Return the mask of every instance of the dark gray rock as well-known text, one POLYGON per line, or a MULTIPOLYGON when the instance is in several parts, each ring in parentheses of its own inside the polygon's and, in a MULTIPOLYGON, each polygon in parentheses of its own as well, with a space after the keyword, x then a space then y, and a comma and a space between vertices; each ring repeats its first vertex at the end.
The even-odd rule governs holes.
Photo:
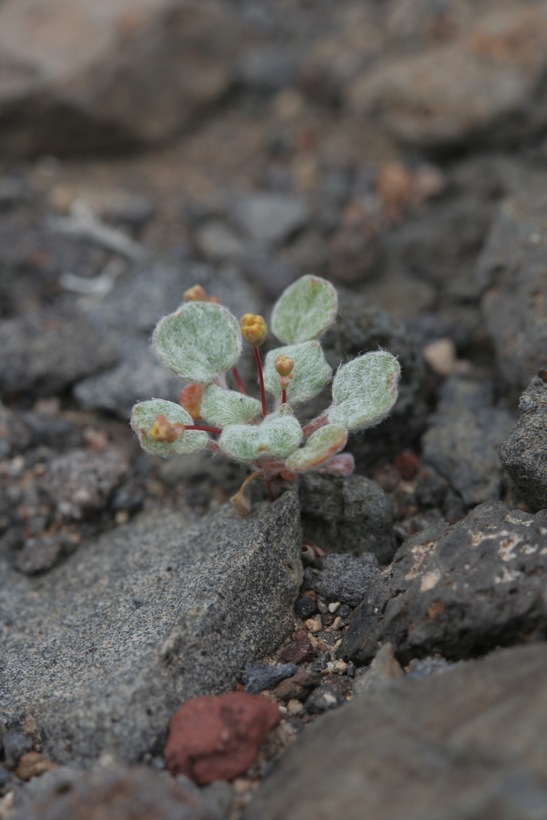
POLYGON ((49 461, 43 485, 46 492, 55 505, 59 514, 65 518, 78 520, 91 512, 103 509, 118 486, 122 483, 128 472, 128 464, 122 453, 115 448, 110 447, 104 452, 98 453, 86 450, 77 450, 53 458, 49 461))
POLYGON ((483 15, 459 37, 450 42, 409 55, 385 59, 372 69, 365 70, 348 88, 347 95, 352 112, 367 119, 378 119, 387 131, 402 142, 423 148, 475 144, 481 138, 496 145, 511 145, 515 138, 535 132, 545 121, 541 80, 547 64, 543 45, 547 30, 547 15, 543 2, 510 4, 501 9, 496 8, 483 15))
POLYGON ((22 755, 29 751, 32 747, 32 739, 17 729, 5 731, 2 736, 2 748, 4 761, 8 769, 15 769, 22 755))
POLYGON ((275 503, 262 505, 248 518, 240 518, 230 506, 221 507, 200 522, 188 513, 144 513, 132 522, 107 533, 35 582, 1 564, 0 605, 3 645, 0 675, 0 720, 11 725, 22 712, 31 713, 43 738, 43 751, 57 762, 88 761, 107 751, 126 762, 140 761, 145 753, 156 753, 165 737, 170 716, 189 697, 226 691, 234 686, 243 668, 272 650, 286 635, 293 625, 293 606, 303 577, 300 560, 301 538, 298 502, 295 493, 287 493, 275 503))
POLYGON ((62 767, 32 781, 25 789, 18 791, 15 804, 14 820, 58 820, 63 817, 73 820, 148 820, 152 817, 158 820, 224 820, 229 812, 231 801, 231 790, 228 784, 220 784, 201 790, 187 778, 179 777, 175 779, 143 766, 123 767, 98 768, 88 771, 80 771, 74 768, 62 767))
POLYGON ((521 397, 519 404, 521 415, 516 426, 500 446, 499 453, 502 465, 517 492, 532 509, 541 509, 547 507, 547 378, 535 377, 521 397))
POLYGON ((384 576, 384 586, 378 585, 355 611, 339 651, 341 655, 360 663, 367 662, 376 654, 378 643, 391 642, 399 659, 405 661, 439 652, 453 661, 466 658, 496 647, 539 638, 547 634, 547 614, 543 598, 547 576, 547 513, 543 512, 533 515, 509 508, 500 502, 490 502, 479 506, 464 519, 451 527, 441 524, 405 541, 384 576))
POLYGON ((86 308, 87 317, 104 331, 115 332, 125 338, 137 335, 145 339, 162 316, 176 311, 182 302, 184 291, 197 284, 201 284, 209 295, 218 297, 222 303, 237 315, 258 311, 258 302, 251 288, 244 279, 233 272, 225 272, 221 275, 210 265, 185 262, 175 265, 165 262, 136 269, 117 279, 112 290, 105 299, 90 302, 86 308))
POLYGON ((315 585, 317 591, 326 601, 338 601, 355 607, 362 601, 371 586, 378 580, 380 573, 376 556, 366 552, 358 557, 346 554, 331 554, 326 556, 323 562, 323 567, 315 585))
POLYGON ((542 296, 547 290, 547 267, 545 263, 545 244, 547 240, 547 176, 536 178, 534 185, 507 200, 500 206, 479 262, 477 275, 480 286, 486 290, 481 306, 487 329, 494 344, 499 370, 510 385, 523 389, 540 368, 547 366, 547 303, 542 296))
POLYGON ((0 404, 0 457, 11 456, 23 453, 32 448, 41 447, 53 448, 58 452, 79 445, 81 438, 76 425, 64 418, 59 417, 54 410, 52 413, 36 413, 9 409, 0 404))
MULTIPOLYGON (((440 304, 476 300, 481 294, 474 274, 476 262, 489 229, 495 207, 493 202, 469 192, 469 186, 462 196, 451 196, 442 201, 436 201, 420 211, 411 219, 407 220, 390 235, 387 242, 388 268, 395 268, 403 271, 403 278, 408 280, 409 274, 434 286, 440 304)), ((420 308, 417 298, 409 292, 410 303, 420 308)))
POLYGON ((51 395, 72 385, 77 381, 115 364, 119 357, 117 347, 101 334, 81 315, 63 313, 56 310, 49 309, 0 322, 0 393, 6 396, 28 392, 38 395, 51 395))
POLYGON ((298 271, 293 266, 284 263, 277 257, 272 257, 271 253, 266 249, 254 246, 247 251, 245 255, 240 261, 240 267, 248 279, 260 288, 261 292, 269 299, 273 300, 278 298, 285 288, 294 282, 298 277, 298 271))
POLYGON ((78 382, 73 389, 73 394, 80 406, 86 409, 106 410, 124 419, 128 419, 133 406, 139 401, 154 397, 176 401, 184 384, 157 361, 149 345, 144 339, 137 338, 131 340, 130 346, 123 345, 122 352, 129 348, 123 355, 123 361, 117 366, 78 382))
POLYGON ((305 225, 309 218, 308 210, 306 204, 295 196, 281 193, 265 191, 242 193, 235 197, 231 205, 230 216, 235 223, 251 240, 262 243, 275 244, 281 244, 305 225))
POLYGON ((27 575, 34 575, 49 570, 60 561, 64 553, 74 551, 75 544, 70 545, 62 536, 37 536, 25 538, 23 545, 16 551, 14 565, 21 572, 27 575))
POLYGON ((302 56, 294 51, 281 48, 278 43, 274 46, 265 46, 252 49, 244 55, 239 67, 239 80, 246 86, 254 91, 265 93, 274 93, 284 88, 295 84, 302 61, 302 56))
POLYGON ((371 553, 382 563, 389 563, 395 551, 395 538, 393 530, 393 512, 388 498, 380 486, 370 479, 355 474, 346 478, 336 478, 311 472, 302 476, 300 482, 300 497, 304 535, 328 552, 371 553))
POLYGON ((185 263, 177 267, 163 264, 132 271, 115 282, 113 290, 107 298, 88 303, 85 314, 117 350, 119 362, 116 367, 107 369, 78 383, 74 389, 74 395, 79 404, 86 409, 108 410, 126 420, 135 402, 154 397, 159 397, 176 401, 183 384, 157 361, 149 346, 149 335, 162 316, 174 312, 181 304, 184 291, 196 284, 202 284, 209 295, 217 296, 237 316, 258 311, 258 301, 250 286, 233 272, 224 272, 222 276, 208 265, 185 263))
POLYGON ((260 664, 247 666, 244 671, 242 676, 242 680, 245 686, 245 691, 253 694, 257 694, 266 689, 272 688, 282 680, 295 674, 297 670, 297 666, 293 663, 279 664, 281 665, 265 664, 260 664))
POLYGON ((373 692, 377 691, 404 676, 403 670, 396 658, 394 654, 393 647, 391 643, 385 643, 379 650, 369 666, 364 671, 364 673, 356 676, 354 680, 352 689, 354 695, 358 696, 369 695, 373 692))
POLYGON ((327 684, 323 684, 313 690, 307 699, 305 704, 307 711, 313 714, 320 714, 335 709, 344 703, 345 699, 335 688, 327 684))
POLYGON ((468 820, 472 818, 508 820, 542 820, 546 817, 547 787, 545 764, 547 753, 547 654, 545 644, 503 650, 481 660, 467 662, 443 674, 420 680, 401 680, 370 695, 359 697, 306 728, 244 812, 244 820, 309 820, 342 817, 346 820, 361 820, 365 817, 395 820, 468 820))
POLYGON ((239 259, 243 253, 245 246, 243 242, 232 229, 219 219, 212 219, 207 221, 196 229, 195 238, 199 249, 205 257, 214 260, 222 260, 239 259))
POLYGON ((498 455, 498 447, 513 425, 513 418, 507 411, 494 407, 492 384, 452 376, 441 387, 439 404, 431 419, 429 428, 422 440, 423 462, 432 466, 443 477, 448 480, 468 507, 493 499, 499 499, 502 485, 501 466, 498 455))
MULTIPOLYGON (((339 294, 339 313, 336 323, 325 333, 322 342, 326 357, 333 368, 337 368, 340 364, 365 352, 382 348, 398 357, 402 371, 398 399, 388 419, 375 429, 365 431, 362 435, 350 437, 347 449, 355 455, 358 469, 368 474, 379 464, 394 457, 403 449, 412 448, 426 427, 427 421, 427 408, 425 400, 426 368, 421 351, 405 328, 402 322, 367 302, 364 296, 340 289, 339 294)), ((325 401, 316 411, 324 409, 325 401)))

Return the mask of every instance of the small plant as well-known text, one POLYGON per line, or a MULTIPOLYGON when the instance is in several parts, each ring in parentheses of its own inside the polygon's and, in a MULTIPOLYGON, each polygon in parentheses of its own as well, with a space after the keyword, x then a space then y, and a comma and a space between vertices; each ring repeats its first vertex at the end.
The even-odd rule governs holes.
POLYGON ((317 396, 333 377, 318 339, 335 319, 338 303, 336 290, 328 281, 314 276, 304 276, 285 290, 273 308, 271 330, 284 345, 268 351, 263 364, 259 349, 268 336, 264 317, 246 313, 240 322, 215 299, 208 296, 200 285, 186 291, 182 307, 159 321, 151 341, 156 355, 165 366, 189 384, 182 391, 178 403, 155 398, 135 405, 130 422, 146 452, 166 456, 206 449, 250 466, 253 471, 232 500, 242 514, 250 511, 243 493, 248 483, 256 477, 263 477, 271 496, 270 480, 277 476, 294 481, 300 473, 313 470, 345 477, 355 469, 352 455, 342 452, 350 432, 373 427, 386 418, 396 401, 400 371, 398 360, 386 350, 371 351, 339 367, 332 382, 332 403, 323 413, 301 426, 292 409, 317 396), (236 366, 245 341, 251 347, 257 366, 259 399, 249 395, 236 366))

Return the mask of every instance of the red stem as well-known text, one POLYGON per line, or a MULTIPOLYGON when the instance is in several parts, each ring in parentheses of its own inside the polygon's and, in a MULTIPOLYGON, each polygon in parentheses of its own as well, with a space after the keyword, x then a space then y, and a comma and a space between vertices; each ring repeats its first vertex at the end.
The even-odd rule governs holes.
POLYGON ((304 426, 303 431, 304 438, 308 437, 314 432, 318 429, 326 424, 328 420, 327 414, 326 413, 317 417, 309 422, 304 426))
POLYGON ((190 431, 201 431, 206 432, 217 435, 222 433, 222 429, 215 427, 203 424, 196 424, 194 425, 184 425, 184 429, 190 431))
POLYGON ((287 402, 287 392, 286 388, 282 388, 281 400, 281 404, 286 404, 287 402))
POLYGON ((238 389, 242 394, 247 395, 248 393, 242 380, 238 370, 235 365, 232 369, 232 374, 235 382, 238 389))
POLYGON ((264 379, 262 365, 259 351, 257 347, 254 347, 253 350, 258 373, 260 389, 260 396, 262 407, 262 415, 267 416, 266 393, 265 395, 264 379))

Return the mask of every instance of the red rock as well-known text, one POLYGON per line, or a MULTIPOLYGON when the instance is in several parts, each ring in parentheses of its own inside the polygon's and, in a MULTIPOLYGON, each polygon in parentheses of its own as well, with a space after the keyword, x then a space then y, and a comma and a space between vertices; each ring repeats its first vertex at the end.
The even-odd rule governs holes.
POLYGON ((419 468, 419 461, 417 456, 410 451, 403 451, 395 457, 394 464, 399 473, 404 480, 412 480, 417 475, 419 468))
POLYGON ((279 660, 283 663, 292 663, 299 664, 305 661, 313 660, 315 657, 315 651, 305 631, 296 635, 294 640, 280 653, 279 660))
POLYGON ((167 767, 173 775, 184 774, 203 786, 217 780, 230 780, 244 773, 255 760, 260 746, 266 734, 280 722, 281 717, 278 706, 262 695, 253 695, 243 692, 233 692, 222 695, 197 697, 185 703, 172 717, 168 740, 164 750, 164 756, 167 767))
POLYGON ((303 700, 309 695, 311 689, 315 688, 319 684, 321 677, 319 673, 302 668, 297 671, 295 675, 280 682, 276 688, 275 693, 282 701, 286 702, 292 699, 303 700))

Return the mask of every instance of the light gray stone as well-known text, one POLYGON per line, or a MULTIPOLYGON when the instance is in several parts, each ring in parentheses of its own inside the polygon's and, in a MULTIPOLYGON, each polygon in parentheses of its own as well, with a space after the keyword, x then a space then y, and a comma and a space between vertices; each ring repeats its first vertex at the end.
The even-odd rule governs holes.
POLYGON ((543 644, 504 650, 481 660, 466 662, 442 674, 419 680, 402 680, 363 696, 323 717, 304 730, 244 813, 245 820, 313 820, 380 818, 384 820, 494 820, 543 820, 547 815, 547 647, 543 644))
POLYGON ((304 202, 293 196, 275 192, 264 191, 246 193, 236 196, 232 204, 231 215, 233 219, 249 238, 257 242, 268 243, 281 243, 296 231, 304 226, 309 217, 308 210, 304 202))
POLYGON ((416 54, 384 59, 374 70, 366 70, 349 86, 348 100, 353 112, 368 118, 377 118, 389 132, 403 142, 428 148, 444 145, 464 144, 482 137, 495 144, 510 143, 516 136, 532 132, 545 122, 545 113, 540 86, 547 64, 547 56, 544 45, 547 28, 547 10, 541 1, 523 4, 507 4, 481 16, 462 36, 447 44, 427 49, 416 54))
POLYGON ((235 62, 239 39, 233 15, 225 3, 209 0, 98 0, 92 6, 80 0, 8 0, 0 4, 0 122, 2 126, 0 145, 3 154, 25 156, 42 153, 61 154, 158 142, 187 126, 218 100, 235 79, 235 62))
POLYGON ((248 518, 240 518, 230 506, 222 506, 199 522, 187 513, 147 513, 82 548, 59 567, 37 582, 18 575, 3 562, 0 573, 0 629, 2 637, 2 663, 0 669, 0 719, 13 726, 23 713, 32 715, 43 738, 44 752, 57 762, 88 761, 107 751, 126 762, 136 762, 149 752, 157 752, 166 735, 170 715, 189 697, 226 691, 233 687, 243 668, 271 651, 285 636, 293 624, 293 606, 301 581, 301 538, 298 502, 295 493, 287 493, 275 503, 262 505, 248 518))

